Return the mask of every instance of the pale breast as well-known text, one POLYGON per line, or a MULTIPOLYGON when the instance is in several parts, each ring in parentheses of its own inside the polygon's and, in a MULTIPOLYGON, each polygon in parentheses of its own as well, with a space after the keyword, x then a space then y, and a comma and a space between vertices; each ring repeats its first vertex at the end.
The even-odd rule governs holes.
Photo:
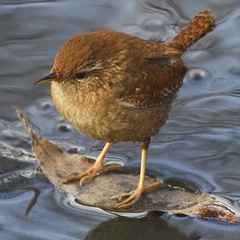
POLYGON ((141 109, 133 109, 122 106, 114 99, 102 99, 95 101, 85 101, 81 97, 81 102, 78 97, 73 97, 73 93, 64 88, 57 82, 52 82, 51 88, 52 98, 56 108, 60 113, 75 129, 91 138, 101 140, 107 142, 132 141, 141 141, 154 135, 158 132, 159 128, 163 125, 167 117, 167 113, 169 112, 169 104, 160 107, 141 109))

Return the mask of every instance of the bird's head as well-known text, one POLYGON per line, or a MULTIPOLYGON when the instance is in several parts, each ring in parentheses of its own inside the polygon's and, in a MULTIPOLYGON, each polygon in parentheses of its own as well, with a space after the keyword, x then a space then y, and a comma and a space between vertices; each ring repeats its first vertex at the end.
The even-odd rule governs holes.
POLYGON ((127 42, 125 38, 129 35, 112 31, 99 31, 97 32, 87 33, 75 36, 66 41, 61 47, 56 57, 50 73, 33 84, 36 85, 52 81, 60 83, 65 82, 63 83, 73 84, 77 86, 83 86, 90 85, 94 82, 98 82, 98 84, 95 83, 95 88, 99 84, 105 84, 109 82, 116 81, 123 78, 123 75, 127 67, 126 64, 127 47, 125 46, 127 42))

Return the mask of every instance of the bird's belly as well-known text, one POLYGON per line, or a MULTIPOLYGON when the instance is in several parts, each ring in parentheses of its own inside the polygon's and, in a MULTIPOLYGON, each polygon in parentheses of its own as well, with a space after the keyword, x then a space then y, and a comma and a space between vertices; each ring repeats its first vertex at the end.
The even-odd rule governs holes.
POLYGON ((132 141, 142 141, 156 134, 161 126, 165 123, 169 109, 168 105, 159 107, 145 108, 125 108, 113 101, 111 102, 98 101, 94 102, 89 101, 87 102, 72 102, 70 97, 63 93, 56 87, 52 89, 52 95, 53 101, 57 109, 70 124, 78 131, 91 138, 101 140, 107 142, 132 141))
POLYGON ((92 112, 90 105, 88 110, 79 108, 77 112, 72 109, 66 112, 66 108, 62 113, 66 120, 72 124, 78 131, 89 137, 107 142, 132 141, 141 141, 154 135, 158 132, 159 128, 164 124, 167 117, 167 115, 161 111, 146 111, 134 112, 127 110, 122 110, 117 109, 113 112, 106 109, 101 109, 97 110, 96 108, 92 112))

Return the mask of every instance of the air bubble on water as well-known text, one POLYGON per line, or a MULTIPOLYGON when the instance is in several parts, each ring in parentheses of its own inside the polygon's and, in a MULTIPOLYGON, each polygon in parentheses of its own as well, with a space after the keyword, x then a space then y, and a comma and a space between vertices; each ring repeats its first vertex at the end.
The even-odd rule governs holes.
POLYGON ((203 69, 193 68, 189 70, 186 75, 187 78, 194 81, 200 81, 204 79, 207 79, 211 77, 211 74, 207 71, 203 69))

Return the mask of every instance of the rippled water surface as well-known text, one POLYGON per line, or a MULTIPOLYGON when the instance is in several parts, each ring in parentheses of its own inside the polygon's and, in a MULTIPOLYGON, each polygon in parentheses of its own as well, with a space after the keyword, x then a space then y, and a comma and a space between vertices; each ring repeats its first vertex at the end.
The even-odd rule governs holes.
MULTIPOLYGON (((32 87, 34 82, 49 72, 56 53, 63 42, 71 36, 80 33, 102 29, 113 29, 135 35, 146 39, 160 35, 163 40, 170 39, 199 11, 210 9, 217 17, 217 29, 192 47, 184 56, 184 60, 189 68, 182 87, 167 122, 158 135, 153 138, 150 150, 148 169, 168 179, 172 178, 189 182, 203 191, 222 196, 239 210, 240 192, 240 54, 240 4, 239 0, 225 1, 187 1, 135 0, 112 1, 108 0, 78 1, 11 1, 0 1, 0 51, 1 55, 0 74, 0 146, 1 150, 0 167, 0 239, 7 239, 161 239, 239 239, 240 229, 239 225, 235 225, 180 216, 160 215, 151 220, 147 218, 133 219, 120 217, 114 218, 101 211, 76 208, 69 197, 54 188, 42 174, 36 171, 37 163, 31 153, 30 140, 15 114, 16 107, 22 109, 37 133, 55 141, 65 149, 96 157, 103 145, 101 142, 91 140, 74 131, 55 110, 50 97, 49 85, 32 87)), ((137 144, 129 143, 119 143, 114 146, 107 158, 124 162, 129 167, 139 167, 139 148, 137 144)))

